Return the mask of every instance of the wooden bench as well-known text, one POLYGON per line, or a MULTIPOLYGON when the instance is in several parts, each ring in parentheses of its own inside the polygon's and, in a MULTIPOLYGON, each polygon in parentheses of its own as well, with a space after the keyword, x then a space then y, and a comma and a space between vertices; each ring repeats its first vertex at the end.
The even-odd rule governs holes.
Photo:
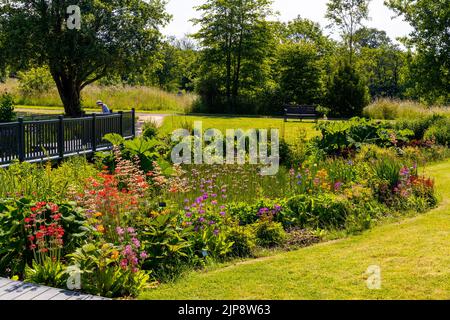
POLYGON ((317 111, 315 106, 301 105, 288 105, 284 106, 284 120, 286 123, 288 119, 300 119, 301 121, 304 119, 313 119, 317 121, 322 115, 317 111))

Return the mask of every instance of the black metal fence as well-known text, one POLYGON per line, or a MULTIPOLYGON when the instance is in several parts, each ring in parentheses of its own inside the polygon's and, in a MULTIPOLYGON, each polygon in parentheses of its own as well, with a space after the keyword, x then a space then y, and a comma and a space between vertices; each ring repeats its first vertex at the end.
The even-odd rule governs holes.
POLYGON ((115 133, 122 135, 125 139, 132 139, 135 135, 135 110, 128 112, 121 112, 109 114, 94 114, 80 118, 66 118, 59 116, 55 119, 51 119, 36 121, 25 121, 20 117, 17 122, 7 123, 0 123, 0 166, 5 166, 15 160, 31 162, 37 162, 46 160, 61 159, 72 155, 92 153, 99 151, 107 150, 111 148, 111 144, 103 139, 106 134, 115 133))

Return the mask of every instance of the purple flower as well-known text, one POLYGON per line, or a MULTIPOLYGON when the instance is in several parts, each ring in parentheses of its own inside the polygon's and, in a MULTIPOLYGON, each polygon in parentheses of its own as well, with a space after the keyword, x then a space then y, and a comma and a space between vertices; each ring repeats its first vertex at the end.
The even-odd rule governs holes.
POLYGON ((343 183, 341 182, 336 182, 334 186, 334 190, 336 191, 340 190, 341 186, 342 188, 343 183))
POLYGON ((201 223, 203 223, 205 220, 205 218, 203 217, 201 217, 197 220, 201 223))
POLYGON ((191 218, 192 217, 192 213, 191 212, 187 212, 185 215, 186 217, 191 218))
POLYGON ((216 198, 217 197, 217 193, 216 195, 215 193, 211 195, 212 198, 216 198))
POLYGON ((218 204, 217 200, 212 200, 214 201, 211 201, 212 206, 213 205, 217 205, 218 204))
POLYGON ((209 220, 209 225, 213 225, 217 223, 216 222, 212 220, 210 222, 209 220))
POLYGON ((217 229, 215 229, 213 233, 215 233, 213 234, 217 236, 219 234, 219 230, 217 229))
POLYGON ((136 248, 139 248, 140 246, 140 241, 136 238, 132 238, 132 242, 136 248))
POLYGON ((223 211, 221 212, 220 213, 221 216, 225 216, 226 214, 227 213, 223 211))
POLYGON ((148 255, 144 250, 142 253, 141 251, 140 257, 143 261, 144 260, 148 257, 148 255))
POLYGON ((124 231, 125 232, 123 228, 119 227, 117 227, 116 230, 117 234, 120 236, 124 235, 124 231))

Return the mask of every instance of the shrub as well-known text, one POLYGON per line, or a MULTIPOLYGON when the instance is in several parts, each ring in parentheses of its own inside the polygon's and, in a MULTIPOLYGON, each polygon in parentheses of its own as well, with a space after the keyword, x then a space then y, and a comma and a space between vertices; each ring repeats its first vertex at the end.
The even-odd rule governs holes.
POLYGON ((354 150, 359 149, 364 145, 369 144, 373 144, 386 147, 403 145, 409 142, 409 138, 415 134, 410 129, 401 129, 395 130, 389 123, 383 122, 377 122, 356 117, 348 121, 326 122, 318 123, 317 128, 322 132, 322 137, 317 137, 312 141, 315 145, 329 154, 339 154, 343 155, 354 150))
POLYGON ((328 86, 328 89, 326 101, 326 106, 331 109, 331 116, 338 117, 345 117, 347 118, 361 115, 364 107, 369 103, 369 90, 360 76, 355 69, 348 64, 341 65, 328 86))
POLYGON ((227 207, 228 211, 232 217, 238 221, 240 225, 248 225, 257 222, 260 218, 265 217, 270 217, 271 219, 275 219, 282 209, 284 201, 280 199, 271 200, 270 199, 263 198, 258 200, 253 204, 249 204, 245 202, 230 203, 227 207))
POLYGON ((255 237, 253 233, 247 228, 240 226, 236 226, 227 231, 227 241, 233 243, 231 250, 228 255, 232 257, 239 257, 243 258, 248 257, 252 257, 254 252, 255 246, 255 237))
POLYGON ((350 202, 343 196, 331 194, 321 194, 323 195, 312 196, 302 195, 291 198, 287 203, 287 209, 284 218, 291 226, 298 226, 302 228, 323 229, 343 229, 347 220, 347 216, 351 214, 352 206, 350 202))
POLYGON ((0 101, 0 123, 3 122, 8 122, 13 121, 16 116, 15 112, 14 111, 14 101, 12 95, 8 93, 5 93, 1 96, 0 101))
POLYGON ((189 265, 189 261, 191 258, 191 245, 188 241, 189 236, 193 228, 181 228, 176 224, 178 215, 170 214, 159 214, 158 216, 150 218, 144 218, 136 222, 136 227, 144 232, 141 233, 142 243, 148 255, 148 257, 143 264, 143 269, 152 271, 152 276, 160 281, 169 281, 174 279, 180 275, 189 265))
POLYGON ((126 266, 121 266, 121 256, 120 249, 112 244, 104 243, 89 243, 79 248, 73 253, 68 256, 72 266, 77 266, 81 272, 81 283, 83 291, 92 294, 112 298, 116 297, 137 296, 145 286, 149 278, 148 272, 140 270, 131 270, 126 266))
POLYGON ((33 68, 28 71, 24 72, 19 72, 18 75, 20 84, 19 87, 22 95, 27 96, 36 95, 40 95, 49 91, 54 85, 53 79, 47 67, 40 67, 38 68, 33 68))
POLYGON ((399 129, 411 129, 414 133, 414 139, 420 140, 425 139, 425 134, 428 129, 434 125, 441 121, 445 121, 446 118, 444 116, 436 114, 430 115, 420 116, 416 118, 410 119, 402 119, 396 122, 395 127, 399 129))
POLYGON ((446 146, 450 146, 450 119, 446 118, 442 118, 442 119, 437 120, 433 125, 428 128, 424 134, 424 139, 427 140, 432 140, 441 145, 446 146))
POLYGON ((286 238, 286 234, 281 223, 273 222, 269 220, 262 220, 254 225, 255 230, 256 242, 259 246, 264 247, 272 247, 279 246, 283 244, 286 238))
POLYGON ((156 137, 158 133, 158 125, 156 121, 151 121, 153 120, 144 122, 142 129, 142 133, 143 137, 150 139, 152 139, 156 137))

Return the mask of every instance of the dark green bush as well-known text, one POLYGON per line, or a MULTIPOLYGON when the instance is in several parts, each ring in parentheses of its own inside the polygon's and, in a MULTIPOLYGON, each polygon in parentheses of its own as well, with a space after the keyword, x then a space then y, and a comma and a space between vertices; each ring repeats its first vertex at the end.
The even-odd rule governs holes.
POLYGON ((370 97, 368 88, 365 84, 362 78, 353 67, 348 64, 342 64, 329 84, 326 100, 326 107, 331 108, 331 116, 348 118, 361 115, 364 107, 368 105, 370 97))
POLYGON ((273 247, 282 245, 286 239, 286 233, 281 223, 274 222, 269 220, 262 220, 254 225, 257 244, 262 247, 273 247))
POLYGON ((143 137, 150 139, 152 139, 156 137, 158 133, 158 126, 156 122, 152 121, 146 121, 143 125, 142 129, 142 133, 143 137))
POLYGON ((3 122, 10 122, 14 120, 16 116, 15 112, 14 111, 14 101, 12 95, 8 93, 4 93, 0 98, 0 123, 3 122))

